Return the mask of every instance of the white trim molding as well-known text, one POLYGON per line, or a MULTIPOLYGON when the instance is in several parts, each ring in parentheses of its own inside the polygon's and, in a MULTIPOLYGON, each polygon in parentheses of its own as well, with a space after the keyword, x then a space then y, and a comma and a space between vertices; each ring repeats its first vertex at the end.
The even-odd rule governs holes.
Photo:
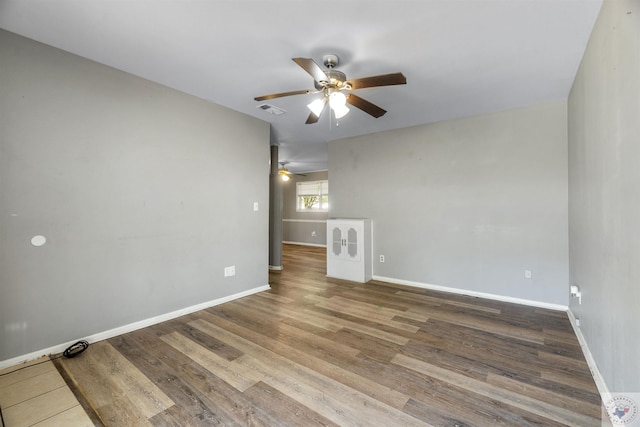
POLYGON ((281 221, 285 222, 289 222, 308 223, 322 223, 326 224, 327 221, 325 220, 319 220, 301 219, 284 219, 281 221))
POLYGON ((127 333, 169 320, 198 311, 271 289, 270 285, 265 285, 242 292, 188 307, 150 318, 81 338, 76 339, 47 348, 9 359, 0 361, 0 369, 2 369, 33 360, 46 355, 57 354, 62 352, 72 344, 80 340, 84 340, 93 343, 127 333))
POLYGON ((578 324, 577 319, 569 307, 567 311, 569 319, 579 343, 595 383, 600 395, 602 402, 608 402, 612 396, 603 377, 598 368, 594 358, 588 346, 585 338, 578 324))
POLYGON ((532 300, 523 299, 493 294, 449 287, 410 281, 373 275, 372 279, 374 280, 391 283, 432 290, 475 297, 530 306, 548 309, 558 311, 568 311, 568 306, 559 304, 555 304, 532 300))
POLYGON ((275 271, 279 271, 283 270, 283 266, 282 265, 278 266, 275 266, 269 265, 269 270, 275 271))
POLYGON ((288 241, 284 241, 281 243, 285 244, 298 245, 302 246, 321 247, 325 247, 326 249, 326 244, 317 244, 301 242, 288 241))

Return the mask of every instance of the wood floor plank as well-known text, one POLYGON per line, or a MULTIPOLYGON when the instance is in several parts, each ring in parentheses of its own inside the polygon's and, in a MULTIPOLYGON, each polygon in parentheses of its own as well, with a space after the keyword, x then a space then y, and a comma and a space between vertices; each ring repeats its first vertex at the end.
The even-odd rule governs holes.
POLYGON ((489 398, 500 401, 550 419, 557 422, 576 427, 597 426, 601 423, 599 419, 568 410, 562 407, 546 403, 521 394, 517 394, 485 382, 461 375, 403 355, 399 353, 391 362, 463 388, 475 393, 479 393, 489 398))
POLYGON ((357 425, 369 426, 378 424, 383 425, 427 426, 430 425, 413 418, 398 410, 338 382, 322 376, 309 369, 299 365, 293 365, 281 359, 282 364, 268 358, 258 358, 248 357, 244 362, 249 367, 264 375, 266 383, 318 413, 338 424, 343 425, 351 424, 354 420, 358 420, 357 425))
POLYGON ((55 361, 75 390, 104 426, 334 426, 339 425, 388 426, 424 425, 443 426, 600 426, 600 397, 566 313, 468 296, 375 281, 364 284, 326 277, 326 248, 283 245, 283 270, 269 272, 270 290, 199 311, 91 345, 87 351, 75 358, 55 361))
POLYGON ((410 343, 404 346, 403 353, 434 363, 446 368, 470 374, 475 372, 478 377, 485 378, 488 372, 504 373, 519 372, 527 375, 536 377, 540 375, 537 346, 527 341, 513 340, 499 337, 487 332, 479 332, 469 328, 449 325, 444 322, 434 321, 430 319, 427 326, 419 334, 415 334, 410 343))
POLYGON ((150 425, 147 419, 131 401, 132 396, 124 396, 110 376, 108 367, 100 364, 95 356, 106 343, 100 342, 90 346, 91 350, 84 352, 82 356, 70 359, 60 359, 61 365, 73 383, 72 390, 80 392, 92 409, 99 417, 103 425, 109 426, 114 425, 150 425))
POLYGON ((185 354, 194 361, 238 390, 242 392, 255 384, 262 379, 261 376, 256 376, 254 371, 234 369, 234 366, 244 366, 240 363, 233 363, 247 356, 243 355, 232 362, 220 357, 178 333, 175 332, 159 337, 164 341, 179 351, 185 354))
POLYGON ((292 362, 312 370, 328 378, 333 379, 370 396, 394 408, 401 409, 408 400, 408 396, 386 387, 382 386, 377 381, 372 381, 366 377, 357 375, 350 371, 289 346, 281 342, 274 342, 237 325, 231 324, 228 321, 210 316, 205 316, 209 321, 204 320, 193 322, 194 326, 200 328, 207 333, 220 335, 221 331, 229 331, 232 335, 227 335, 222 332, 223 336, 237 344, 236 338, 246 340, 255 346, 246 344, 245 351, 261 354, 263 350, 267 350, 292 362))
POLYGON ((413 301, 419 301, 422 303, 428 302, 433 304, 442 305, 449 305, 468 309, 500 314, 501 310, 497 308, 489 307, 483 305, 464 302, 452 300, 453 299, 442 298, 426 295, 418 295, 414 293, 405 291, 397 291, 396 294, 400 296, 409 298, 413 301))
POLYGON ((486 382, 505 390, 509 391, 557 406, 576 412, 580 412, 595 419, 600 415, 601 408, 600 405, 585 405, 584 401, 552 391, 548 389, 544 389, 527 383, 519 381, 500 375, 489 373, 486 382))
POLYGON ((543 367, 540 369, 541 373, 541 379, 548 380, 588 392, 594 395, 594 386, 593 388, 594 381, 592 377, 583 373, 577 375, 575 371, 569 372, 559 369, 547 368, 543 367))
MULTIPOLYGON (((286 319, 278 323, 277 336, 279 341, 285 342, 289 345, 299 349, 307 349, 308 352, 320 356, 324 356, 328 353, 340 355, 347 357, 354 357, 358 352, 358 350, 346 345, 342 345, 331 340, 324 338, 320 335, 306 332, 306 331, 286 323, 286 319)), ((247 310, 256 310, 260 313, 267 315, 271 312, 268 308, 261 310, 254 305, 245 305, 240 302, 240 305, 247 310)))
POLYGON ((349 329, 383 340, 398 344, 406 344, 409 340, 409 338, 392 333, 387 332, 367 325, 365 325, 336 316, 331 315, 319 310, 306 309, 302 311, 305 315, 314 316, 340 327, 339 329, 349 329))
POLYGON ((552 366, 560 366, 565 368, 570 369, 576 370, 582 372, 588 372, 588 366, 586 362, 583 357, 578 358, 559 354, 551 353, 547 351, 539 351, 538 354, 539 359, 549 363, 552 366))
POLYGON ((160 339, 153 330, 154 326, 126 335, 131 339, 153 352, 168 368, 165 372, 179 380, 178 384, 186 384, 179 390, 174 389, 174 393, 185 393, 190 400, 197 402, 202 411, 197 411, 195 416, 199 419, 206 420, 209 425, 254 426, 271 426, 273 422, 260 407, 256 407, 241 393, 198 364, 192 362, 188 356, 172 347, 160 339))
POLYGON ((256 294, 256 296, 260 298, 265 298, 276 301, 279 303, 286 304, 290 304, 296 301, 294 299, 269 293, 264 292, 256 294))
POLYGON ((544 344, 544 337, 542 332, 534 329, 521 327, 499 320, 494 320, 472 315, 468 313, 447 310, 442 308, 430 308, 427 312, 429 318, 482 331, 490 331, 495 334, 507 337, 540 344, 544 344))
POLYGON ((307 310, 303 307, 290 308, 289 306, 285 307, 273 305, 268 307, 273 311, 277 310, 278 314, 283 317, 306 323, 312 326, 317 327, 334 332, 338 331, 344 327, 336 323, 333 318, 322 318, 321 316, 317 316, 313 311, 307 310))
POLYGON ((481 401, 479 405, 475 404, 478 399, 469 398, 466 394, 463 401, 465 411, 452 411, 451 408, 457 406, 456 401, 443 401, 441 405, 433 404, 430 399, 417 400, 412 398, 405 408, 406 412, 418 418, 429 420, 434 424, 440 426, 472 427, 477 426, 496 427, 500 426, 505 427, 566 427, 565 424, 556 422, 544 417, 525 412, 519 412, 518 409, 497 401, 491 402, 491 411, 484 410, 481 401))
POLYGON ((414 333, 418 331, 419 327, 414 326, 391 320, 401 312, 383 308, 378 308, 370 304, 363 303, 339 297, 324 298, 317 296, 315 306, 329 310, 338 312, 366 320, 384 324, 403 330, 414 333))
POLYGON ((246 391, 247 396, 258 405, 271 408, 277 414, 278 426, 314 426, 337 427, 339 425, 321 415, 291 398, 285 394, 263 382, 260 382, 255 385, 246 391))
POLYGON ((389 298, 389 290, 380 290, 376 288, 366 287, 357 287, 349 290, 343 289, 335 290, 334 294, 339 295, 350 300, 352 300, 370 304, 399 311, 405 311, 414 304, 411 300, 403 301, 396 297, 389 298))
POLYGON ((102 342, 98 350, 94 349, 93 354, 95 358, 95 363, 107 368, 107 371, 115 387, 122 395, 129 396, 135 396, 134 404, 144 417, 149 418, 166 409, 174 404, 161 390, 116 350, 107 342, 102 342))
MULTIPOLYGON (((154 382, 175 404, 164 411, 171 419, 175 418, 180 421, 177 425, 200 426, 204 427, 219 423, 220 419, 215 417, 215 411, 208 407, 198 395, 186 377, 177 374, 170 364, 165 363, 171 356, 167 354, 160 354, 154 351, 147 351, 148 347, 141 343, 147 342, 142 334, 129 334, 113 338, 109 342, 144 374, 154 382)), ((161 418, 157 415, 148 420, 155 425, 167 424, 167 420, 163 417, 161 422, 157 421, 161 418)))

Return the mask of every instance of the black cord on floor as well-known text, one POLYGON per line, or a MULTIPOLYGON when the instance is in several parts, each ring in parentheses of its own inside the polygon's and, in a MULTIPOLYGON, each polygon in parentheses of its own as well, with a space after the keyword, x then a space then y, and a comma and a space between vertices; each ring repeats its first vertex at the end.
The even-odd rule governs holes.
POLYGON ((11 371, 5 373, 1 373, 0 376, 5 376, 21 370, 49 362, 63 357, 68 358, 72 358, 82 353, 89 347, 89 342, 82 340, 73 344, 66 349, 64 351, 62 354, 55 357, 51 357, 47 360, 21 367, 11 371))
POLYGON ((86 341, 82 340, 74 344, 69 347, 63 352, 63 356, 67 358, 72 358, 80 354, 86 350, 90 344, 86 341))

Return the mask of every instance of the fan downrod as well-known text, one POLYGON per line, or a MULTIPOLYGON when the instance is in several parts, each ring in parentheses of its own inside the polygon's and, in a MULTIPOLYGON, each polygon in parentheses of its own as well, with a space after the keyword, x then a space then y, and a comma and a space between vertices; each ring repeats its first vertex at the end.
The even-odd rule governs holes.
POLYGON ((323 55, 323 63, 327 68, 332 69, 338 65, 340 61, 338 56, 334 54, 323 55))

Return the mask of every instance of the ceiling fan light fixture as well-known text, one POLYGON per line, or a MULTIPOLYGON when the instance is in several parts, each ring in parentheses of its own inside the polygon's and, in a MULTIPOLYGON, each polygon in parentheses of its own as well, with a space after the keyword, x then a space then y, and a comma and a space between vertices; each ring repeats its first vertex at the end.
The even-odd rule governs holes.
POLYGON ((337 120, 343 117, 351 110, 346 106, 346 97, 344 93, 337 91, 330 94, 329 101, 330 106, 333 111, 337 120))
POLYGON ((337 92, 332 92, 329 98, 329 103, 331 107, 331 108, 335 109, 340 107, 344 107, 346 104, 346 97, 343 92, 335 91, 337 92))
POLYGON ((282 181, 289 181, 290 177, 289 175, 290 173, 286 167, 285 168, 284 163, 282 163, 282 165, 280 169, 278 170, 278 174, 281 177, 282 181))
POLYGON ((320 116, 324 108, 325 104, 324 100, 321 98, 315 100, 306 106, 311 110, 311 112, 317 116, 318 117, 320 116))
POLYGON ((350 109, 348 107, 344 106, 339 106, 335 107, 332 107, 333 112, 336 119, 339 119, 345 116, 349 113, 350 109))

